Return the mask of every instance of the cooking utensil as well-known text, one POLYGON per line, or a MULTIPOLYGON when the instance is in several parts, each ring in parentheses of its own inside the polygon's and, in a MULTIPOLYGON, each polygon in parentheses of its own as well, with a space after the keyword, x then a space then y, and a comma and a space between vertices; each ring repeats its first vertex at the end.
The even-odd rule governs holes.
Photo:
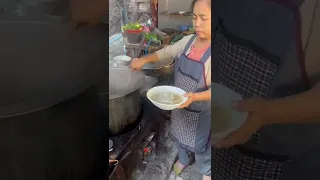
POLYGON ((151 76, 157 78, 163 78, 168 77, 172 74, 174 70, 174 66, 175 60, 173 59, 168 63, 163 63, 166 61, 161 61, 153 63, 148 63, 144 65, 142 69, 145 73, 146 75, 151 76))
POLYGON ((144 54, 145 55, 149 54, 148 53, 148 49, 150 45, 151 41, 148 41, 148 42, 145 49, 144 54))

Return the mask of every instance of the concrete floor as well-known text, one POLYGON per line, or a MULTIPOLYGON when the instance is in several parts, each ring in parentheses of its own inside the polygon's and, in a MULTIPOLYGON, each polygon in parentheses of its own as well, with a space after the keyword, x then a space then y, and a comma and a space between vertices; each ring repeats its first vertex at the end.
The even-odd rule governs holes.
POLYGON ((148 162, 144 166, 146 167, 142 170, 136 170, 133 174, 133 180, 198 180, 202 179, 202 175, 199 172, 197 168, 194 164, 186 169, 180 176, 176 176, 172 171, 172 167, 174 163, 177 156, 177 150, 173 141, 168 137, 164 137, 159 140, 160 141, 157 145, 158 149, 157 150, 157 154, 154 153, 148 162))

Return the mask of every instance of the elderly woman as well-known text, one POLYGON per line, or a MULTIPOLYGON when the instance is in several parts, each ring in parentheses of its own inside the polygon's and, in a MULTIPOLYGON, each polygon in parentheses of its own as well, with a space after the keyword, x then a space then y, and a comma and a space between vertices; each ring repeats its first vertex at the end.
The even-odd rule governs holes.
POLYGON ((193 15, 193 23, 196 34, 187 36, 175 44, 160 50, 155 53, 145 57, 137 59, 133 59, 132 64, 132 69, 136 70, 140 70, 144 64, 178 57, 175 66, 174 86, 181 88, 187 92, 188 101, 179 107, 181 108, 172 111, 171 120, 171 136, 176 142, 178 150, 178 160, 173 167, 176 174, 180 174, 186 167, 192 163, 192 156, 195 155, 195 160, 200 170, 203 175, 203 179, 211 179, 211 150, 210 146, 211 110, 211 91, 210 87, 211 81, 211 0, 198 0, 194 2, 193 15))

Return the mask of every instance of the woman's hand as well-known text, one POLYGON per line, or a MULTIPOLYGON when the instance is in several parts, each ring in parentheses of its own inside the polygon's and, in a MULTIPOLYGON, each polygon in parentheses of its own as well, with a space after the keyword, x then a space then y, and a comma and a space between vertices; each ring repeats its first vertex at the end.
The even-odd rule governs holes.
POLYGON ((132 70, 139 70, 137 71, 141 70, 145 63, 146 65, 147 61, 143 58, 134 58, 131 62, 130 68, 131 66, 132 70))
POLYGON ((239 111, 246 112, 250 113, 245 123, 238 129, 233 132, 224 139, 219 142, 214 146, 217 148, 229 148, 235 145, 238 145, 243 144, 249 140, 253 134, 257 132, 257 130, 266 125, 268 120, 268 119, 273 118, 269 116, 269 114, 270 100, 266 100, 261 98, 254 98, 246 100, 240 101, 234 103, 234 108, 238 110, 239 111))
POLYGON ((188 97, 188 100, 177 108, 181 109, 187 107, 192 103, 195 101, 196 97, 195 93, 187 93, 183 96, 188 97))
POLYGON ((182 108, 188 107, 190 104, 196 101, 210 101, 211 99, 211 89, 201 92, 193 93, 190 92, 185 94, 184 96, 189 98, 188 99, 184 104, 183 104, 178 107, 179 108, 181 109, 182 108))

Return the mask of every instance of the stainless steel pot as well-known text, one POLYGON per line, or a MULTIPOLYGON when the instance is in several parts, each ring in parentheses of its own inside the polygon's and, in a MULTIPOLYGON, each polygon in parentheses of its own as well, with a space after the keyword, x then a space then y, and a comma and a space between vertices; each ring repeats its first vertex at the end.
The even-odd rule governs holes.
MULTIPOLYGON (((126 67, 120 68, 109 68, 109 92, 108 96, 109 104, 109 134, 114 135, 121 134, 131 129, 131 127, 135 125, 141 114, 141 99, 140 88, 144 82, 144 74, 140 72, 133 72, 130 68, 126 67)), ((107 102, 107 99, 104 98, 103 101, 107 102)))
POLYGON ((163 64, 162 62, 153 63, 149 63, 147 64, 142 68, 146 75, 149 76, 154 77, 160 79, 168 77, 170 77, 174 71, 174 66, 175 60, 173 59, 171 63, 167 64, 163 64))
POLYGON ((141 114, 142 110, 141 105, 141 96, 139 88, 138 90, 124 96, 112 99, 109 99, 109 134, 112 135, 120 134, 126 131, 137 122, 138 119, 141 114))

